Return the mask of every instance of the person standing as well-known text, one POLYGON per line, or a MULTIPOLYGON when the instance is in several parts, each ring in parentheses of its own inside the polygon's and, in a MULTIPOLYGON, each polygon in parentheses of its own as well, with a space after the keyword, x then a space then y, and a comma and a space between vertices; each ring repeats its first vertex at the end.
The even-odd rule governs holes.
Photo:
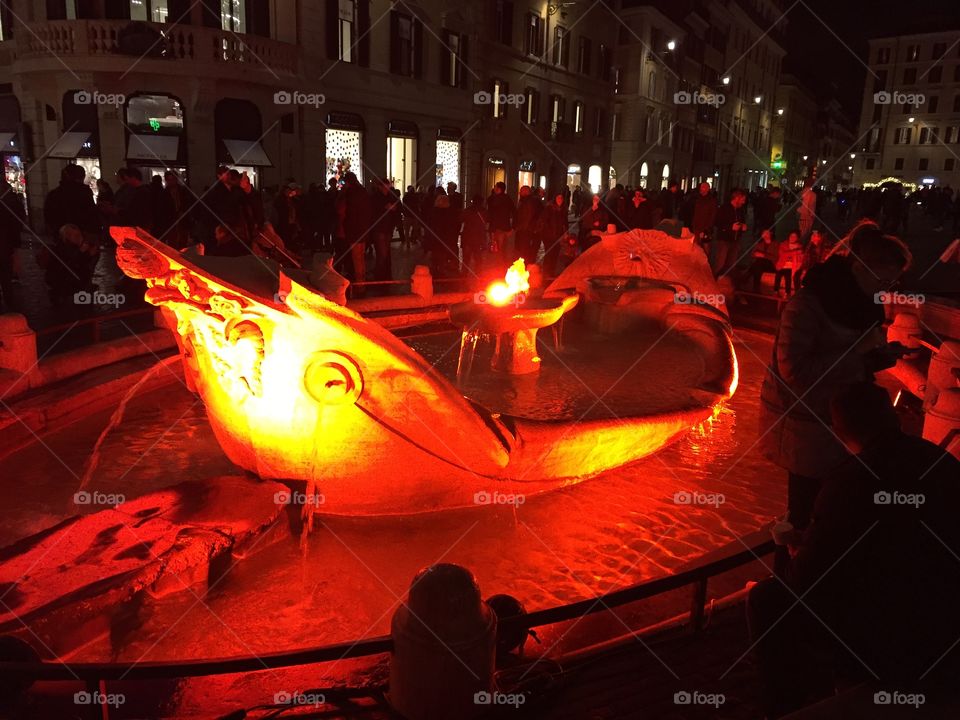
MULTIPOLYGON (((774 284, 774 291, 782 297, 790 297, 794 284, 794 279, 799 278, 803 257, 803 247, 800 243, 798 233, 794 231, 789 234, 787 240, 780 242, 777 246, 776 273, 774 284), (784 285, 784 292, 780 290, 782 281, 784 285)), ((795 284, 799 289, 799 281, 795 284)))
POLYGON ((776 273, 776 262, 778 254, 778 248, 777 243, 773 241, 773 233, 769 228, 762 232, 760 239, 754 245, 751 255, 751 264, 748 272, 752 279, 752 292, 760 293, 763 273, 776 273))
POLYGON ((392 280, 391 259, 391 244, 393 232, 400 219, 400 201, 393 192, 393 188, 389 180, 383 179, 377 182, 371 196, 371 212, 373 224, 372 236, 375 255, 375 269, 374 276, 377 281, 392 280))
MULTIPOLYGON (((364 282, 366 278, 366 266, 365 261, 366 239, 371 229, 371 208, 370 195, 361 185, 354 172, 346 172, 343 177, 345 184, 338 197, 338 211, 345 245, 349 250, 352 261, 353 279, 354 284, 364 282)), ((359 288, 357 292, 362 296, 364 288, 359 288)))
POLYGON ((608 215, 606 210, 603 206, 599 194, 592 195, 591 207, 579 218, 579 238, 581 251, 585 251, 600 240, 597 234, 602 234, 606 229, 608 222, 608 215))
POLYGON ((515 223, 516 210, 513 200, 506 195, 506 184, 501 181, 496 183, 492 192, 487 201, 487 215, 489 223, 491 253, 500 256, 502 262, 506 262, 508 258, 508 250, 507 245, 515 223))
POLYGON ((520 188, 520 194, 515 216, 515 235, 516 255, 523 258, 528 265, 536 262, 536 231, 541 207, 538 197, 531 192, 531 188, 525 185, 520 188))
POLYGON ((14 190, 5 177, 0 177, 0 313, 13 311, 17 304, 14 299, 13 284, 16 251, 21 242, 21 235, 25 222, 23 203, 21 197, 14 190))
POLYGON ((633 191, 632 197, 626 207, 625 215, 624 219, 627 230, 640 229, 647 230, 653 228, 653 214, 651 206, 652 202, 645 197, 643 190, 638 188, 633 191))
POLYGON ((62 169, 60 184, 48 193, 44 205, 44 219, 47 232, 56 242, 60 236, 60 228, 68 224, 76 225, 85 236, 96 236, 99 242, 101 226, 98 210, 94 202, 92 191, 85 183, 86 172, 83 167, 71 164, 62 169))
POLYGON ((477 277, 483 271, 483 258, 487 243, 486 231, 487 221, 486 213, 483 207, 483 199, 479 194, 472 197, 470 206, 463 211, 463 225, 461 239, 461 245, 463 266, 462 275, 477 277))
POLYGON ((728 274, 734 267, 738 259, 740 239, 747 228, 745 217, 746 192, 738 189, 733 191, 729 202, 719 209, 716 214, 716 228, 712 268, 716 277, 720 278, 728 274))
POLYGON ((544 256, 542 272, 547 277, 552 277, 557 270, 557 262, 569 232, 569 225, 566 200, 563 193, 558 192, 553 195, 553 201, 544 207, 540 215, 539 230, 538 235, 544 246, 544 256))
POLYGON ((712 239, 718 207, 716 198, 712 192, 709 183, 703 182, 698 187, 698 191, 693 203, 692 217, 690 226, 696 242, 708 252, 709 245, 712 239))
POLYGON ((800 236, 801 240, 807 239, 813 228, 814 222, 816 216, 817 194, 813 187, 813 179, 808 179, 805 183, 803 190, 800 197, 800 205, 797 210, 800 236))
POLYGON ((830 424, 829 402, 837 392, 855 383, 871 380, 873 372, 893 365, 897 355, 885 342, 883 306, 875 301, 875 295, 890 288, 901 276, 910 263, 910 253, 898 238, 883 235, 875 225, 867 224, 856 228, 849 239, 850 255, 835 255, 809 272, 803 287, 788 301, 781 315, 772 358, 761 387, 760 436, 758 443, 764 456, 787 472, 787 520, 800 532, 808 525, 815 500, 823 480, 846 455, 830 424))

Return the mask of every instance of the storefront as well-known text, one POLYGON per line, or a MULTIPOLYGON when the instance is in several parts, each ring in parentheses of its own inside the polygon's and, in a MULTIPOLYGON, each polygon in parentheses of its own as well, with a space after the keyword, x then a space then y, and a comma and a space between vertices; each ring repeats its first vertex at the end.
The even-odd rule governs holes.
POLYGON ((518 188, 525 186, 535 189, 537 180, 536 173, 536 162, 532 160, 524 160, 519 163, 518 182, 518 188))
POLYGON ((387 124, 386 171, 385 179, 389 181, 402 192, 409 186, 415 186, 420 182, 417 170, 418 134, 417 124, 408 121, 392 120, 387 124))
POLYGON ((364 176, 362 158, 364 123, 360 116, 352 113, 328 113, 326 122, 327 128, 325 132, 326 178, 336 177, 339 181, 346 172, 353 172, 362 184, 364 176))
POLYGON ((492 193, 494 187, 498 182, 502 182, 506 183, 506 169, 505 158, 498 156, 491 156, 487 158, 485 165, 483 193, 488 194, 492 193))
POLYGON ((21 138, 20 134, 21 126, 20 106, 16 97, 11 94, 2 94, 0 98, 0 155, 3 161, 4 176, 13 189, 25 197, 26 193, 26 177, 21 149, 21 138))
POLYGON ((145 179, 169 170, 176 172, 183 181, 187 182, 187 146, 183 107, 178 99, 169 95, 144 93, 132 96, 126 102, 127 147, 126 158, 128 163, 143 168, 145 179))
POLYGON ((441 127, 438 131, 436 157, 436 185, 444 187, 450 182, 455 182, 462 193, 464 189, 461 174, 461 132, 458 128, 446 127, 441 127))
POLYGON ((98 106, 88 101, 89 95, 77 90, 65 92, 61 105, 62 133, 51 146, 47 154, 48 158, 65 160, 83 167, 86 173, 86 182, 96 198, 98 194, 97 182, 102 176, 100 157, 100 148, 98 106))
POLYGON ((572 164, 567 167, 567 179, 566 183, 568 188, 572 191, 582 184, 581 167, 579 164, 572 164))
POLYGON ((236 170, 242 174, 246 173, 254 187, 261 188, 261 168, 273 166, 262 145, 263 135, 262 122, 259 110, 253 102, 234 98, 225 98, 218 101, 215 110, 215 130, 218 166, 225 166, 236 170))

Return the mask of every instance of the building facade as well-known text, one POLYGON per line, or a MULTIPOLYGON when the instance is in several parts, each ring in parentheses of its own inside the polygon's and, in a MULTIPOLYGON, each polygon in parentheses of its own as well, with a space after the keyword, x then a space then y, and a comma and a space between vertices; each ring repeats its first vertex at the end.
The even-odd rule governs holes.
POLYGON ((908 186, 951 186, 955 188, 960 184, 960 38, 959 30, 872 39, 869 44, 868 71, 861 112, 854 169, 854 184, 877 184, 889 179, 899 180, 908 186))
POLYGON ((116 169, 133 163, 151 174, 175 169, 197 193, 212 182, 219 164, 247 172, 259 186, 325 181, 350 169, 366 183, 382 177, 401 187, 456 182, 465 194, 487 194, 495 181, 505 182, 511 194, 524 184, 552 190, 579 186, 600 192, 616 182, 658 188, 674 177, 686 187, 706 179, 724 191, 736 186, 752 187, 767 182, 775 96, 783 50, 777 41, 779 0, 692 0, 606 3, 491 0, 475 4, 426 0, 9 0, 0 4, 0 137, 7 177, 27 195, 33 218, 68 162, 84 165, 91 183, 99 176, 112 183, 116 169))
POLYGON ((816 97, 802 86, 796 77, 785 73, 781 77, 776 93, 776 107, 773 123, 771 150, 771 167, 775 173, 780 173, 782 185, 797 189, 801 188, 812 167, 819 162, 820 137, 817 131, 819 108, 816 97))

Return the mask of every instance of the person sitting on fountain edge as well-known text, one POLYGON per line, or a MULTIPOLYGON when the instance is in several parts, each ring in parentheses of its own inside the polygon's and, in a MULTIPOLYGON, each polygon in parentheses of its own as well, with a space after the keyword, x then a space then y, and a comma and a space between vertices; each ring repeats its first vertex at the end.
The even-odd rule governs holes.
MULTIPOLYGON (((960 591, 960 525, 956 521, 956 510, 960 505, 960 461, 935 444, 903 433, 886 389, 864 381, 841 390, 831 402, 833 427, 851 455, 827 480, 816 502, 812 521, 797 543, 790 545, 790 557, 782 577, 770 577, 751 588, 748 601, 748 618, 769 717, 778 717, 833 693, 835 679, 869 683, 846 698, 873 709, 875 692, 922 692, 929 712, 951 693, 960 661, 960 617, 955 608, 960 591)), ((958 717, 960 711, 945 712, 924 717, 958 717)))

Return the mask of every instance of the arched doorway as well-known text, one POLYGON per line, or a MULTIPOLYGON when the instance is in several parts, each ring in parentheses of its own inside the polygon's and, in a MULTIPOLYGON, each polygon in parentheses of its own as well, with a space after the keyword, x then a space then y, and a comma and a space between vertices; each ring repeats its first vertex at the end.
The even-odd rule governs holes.
POLYGON ((504 158, 499 156, 489 156, 485 164, 485 183, 484 192, 490 194, 496 183, 501 182, 506 183, 506 168, 504 158))
POLYGON ((603 189, 603 183, 602 170, 599 165, 591 165, 588 170, 588 182, 591 192, 595 194, 601 192, 603 189))
POLYGON ((187 159, 186 134, 183 106, 179 99, 165 94, 142 93, 129 97, 126 104, 127 146, 126 160, 144 168, 152 175, 161 174, 169 168, 186 180, 187 159))

